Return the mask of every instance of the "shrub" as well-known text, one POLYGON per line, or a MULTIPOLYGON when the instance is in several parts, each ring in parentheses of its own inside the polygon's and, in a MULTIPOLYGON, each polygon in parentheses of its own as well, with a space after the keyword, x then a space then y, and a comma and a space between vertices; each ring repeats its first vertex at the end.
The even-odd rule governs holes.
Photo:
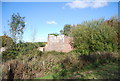
POLYGON ((58 55, 62 55, 66 53, 63 52, 60 52, 54 51, 47 51, 43 53, 48 54, 58 55))
POLYGON ((77 27, 73 28, 71 36, 72 34, 73 38, 73 47, 78 50, 80 50, 80 53, 85 54, 90 54, 91 52, 102 51, 108 51, 112 52, 113 51, 117 51, 118 47, 117 42, 117 30, 116 32, 114 27, 111 27, 105 23, 104 24, 104 20, 102 19, 98 19, 100 20, 86 22, 81 25, 75 26, 77 27))
POLYGON ((38 49, 32 49, 34 50, 30 50, 25 53, 27 54, 22 55, 24 54, 19 54, 16 58, 22 61, 24 60, 25 62, 29 62, 33 60, 34 59, 39 60, 36 58, 40 58, 43 53, 43 52, 36 50, 38 49))
MULTIPOLYGON (((38 48, 32 43, 17 43, 19 44, 15 44, 10 48, 3 52, 3 61, 8 61, 6 60, 14 59, 18 56, 20 55, 24 55, 28 54, 28 52, 32 50, 32 55, 34 52, 34 54, 39 51, 36 50, 35 52, 34 49, 38 48)), ((30 52, 30 54, 31 54, 31 53, 30 52)))
POLYGON ((2 39, 2 47, 11 47, 14 43, 11 37, 7 36, 0 36, 0 39, 2 39))
POLYGON ((44 47, 45 46, 47 42, 37 42, 33 43, 36 47, 44 47))
POLYGON ((78 74, 82 71, 87 69, 85 68, 92 69, 96 69, 96 68, 105 64, 112 63, 118 63, 119 59, 118 61, 118 56, 119 54, 118 53, 114 54, 116 53, 102 52, 95 52, 97 53, 86 55, 87 54, 81 55, 80 55, 77 57, 73 57, 71 54, 67 56, 64 60, 60 60, 62 61, 53 68, 54 71, 52 72, 56 73, 52 76, 56 79, 62 79, 66 78, 65 79, 71 76, 72 76, 78 72, 79 72, 78 74))
POLYGON ((64 67, 62 64, 58 64, 52 68, 54 74, 53 77, 55 79, 64 79, 65 77, 66 75, 67 77, 68 70, 65 68, 64 67))
POLYGON ((8 49, 7 50, 2 52, 2 58, 3 62, 11 59, 15 59, 18 54, 18 52, 16 48, 12 47, 8 49))
POLYGON ((49 35, 59 36, 58 35, 60 34, 54 33, 50 34, 49 35))

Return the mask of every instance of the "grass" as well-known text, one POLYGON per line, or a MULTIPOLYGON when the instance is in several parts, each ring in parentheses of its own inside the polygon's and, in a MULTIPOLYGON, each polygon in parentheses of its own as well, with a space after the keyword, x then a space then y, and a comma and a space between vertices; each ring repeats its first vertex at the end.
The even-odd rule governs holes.
POLYGON ((37 79, 53 79, 53 75, 52 74, 42 77, 34 78, 37 79))
MULTIPOLYGON (((65 76, 64 79, 66 76, 66 80, 67 78, 70 79, 68 78, 72 79, 70 78, 75 79, 119 79, 120 77, 118 69, 119 71, 120 67, 120 65, 119 67, 117 63, 107 63, 109 64, 101 65, 97 67, 96 68, 91 65, 89 65, 85 68, 70 74, 70 75, 65 76)), ((53 76, 53 74, 48 75, 43 77, 39 77, 35 79, 54 79, 53 76)))
POLYGON ((73 77, 75 78, 82 79, 119 79, 120 77, 118 69, 119 71, 120 67, 120 65, 119 67, 117 63, 108 63, 110 64, 101 65, 95 68, 90 68, 92 67, 87 68, 82 71, 80 71, 77 75, 76 73, 73 77), (80 77, 77 77, 78 76, 80 77))

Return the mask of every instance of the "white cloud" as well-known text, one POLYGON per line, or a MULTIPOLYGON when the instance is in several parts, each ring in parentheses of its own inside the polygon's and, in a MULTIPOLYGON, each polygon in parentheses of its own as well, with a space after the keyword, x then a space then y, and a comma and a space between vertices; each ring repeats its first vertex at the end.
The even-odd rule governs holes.
POLYGON ((97 0, 91 4, 92 9, 93 8, 96 8, 103 7, 107 5, 107 2, 102 1, 102 2, 99 0, 97 0))
POLYGON ((45 23, 50 24, 57 24, 57 22, 53 21, 48 21, 45 23))
POLYGON ((84 1, 74 1, 72 2, 66 4, 66 5, 72 8, 84 8, 90 6, 87 4, 90 4, 84 1))
POLYGON ((77 1, 70 2, 65 4, 65 5, 70 7, 71 8, 85 8, 89 7, 94 8, 98 8, 103 7, 107 5, 107 1, 105 0, 99 0, 91 1, 91 2, 88 0, 75 0, 77 1))

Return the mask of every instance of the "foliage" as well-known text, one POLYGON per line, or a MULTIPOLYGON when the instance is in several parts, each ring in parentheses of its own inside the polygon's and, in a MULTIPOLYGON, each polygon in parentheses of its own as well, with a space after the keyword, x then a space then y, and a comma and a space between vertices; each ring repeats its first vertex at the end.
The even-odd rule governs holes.
POLYGON ((52 77, 54 76, 49 74, 48 76, 35 78, 36 79, 55 79, 52 77))
MULTIPOLYGON (((45 78, 43 79, 48 78, 46 77, 54 79, 64 79, 79 78, 83 78, 84 80, 84 78, 88 79, 86 78, 90 79, 88 78, 93 76, 92 75, 88 76, 86 71, 90 70, 90 69, 94 71, 94 70, 98 68, 99 70, 99 66, 103 66, 107 64, 114 63, 116 68, 118 68, 117 65, 118 61, 120 61, 120 60, 118 60, 120 57, 118 59, 118 56, 119 54, 105 52, 101 53, 100 52, 96 53, 87 55, 80 55, 78 56, 74 55, 74 56, 70 54, 68 55, 69 54, 65 54, 67 55, 64 59, 60 60, 61 61, 51 68, 52 69, 52 73, 49 74, 52 77, 48 77, 48 75, 47 73, 47 76, 42 77, 40 78, 45 78), (76 76, 79 74, 79 77, 76 76)), ((112 67, 109 69, 113 69, 115 70, 112 71, 108 70, 111 72, 100 71, 101 73, 110 74, 112 77, 111 73, 114 74, 114 78, 115 77, 119 76, 116 74, 117 69, 116 71, 114 68, 114 67, 112 68, 112 67), (115 72, 116 72, 116 73, 114 73, 113 72, 115 72)), ((99 79, 101 78, 105 78, 104 76, 98 74, 94 77, 99 79), (97 77, 100 76, 102 77, 97 77)), ((103 68, 107 70, 109 68, 103 68)), ((91 72, 92 71, 88 72, 90 74, 91 72)))
POLYGON ((51 35, 58 36, 60 34, 54 33, 50 34, 47 35, 51 35))
POLYGON ((7 36, 0 36, 0 39, 2 39, 2 47, 11 47, 13 44, 14 43, 11 37, 7 36))
POLYGON ((16 59, 14 58, 18 55, 18 51, 13 47, 12 47, 8 49, 7 50, 2 52, 2 61, 4 62, 11 59, 16 59))
POLYGON ((85 22, 81 25, 76 26, 78 27, 73 28, 72 32, 73 40, 73 47, 79 50, 81 50, 79 51, 83 54, 90 54, 91 52, 102 51, 117 51, 117 33, 115 29, 113 28, 115 27, 110 27, 110 26, 104 23, 104 19, 100 19, 98 20, 85 22))
POLYGON ((112 17, 108 20, 106 22, 110 27, 114 27, 117 32, 118 42, 119 49, 118 47, 119 50, 120 48, 120 19, 119 21, 118 16, 114 16, 112 17))
POLYGON ((38 58, 40 58, 43 53, 40 51, 36 49, 32 49, 34 50, 29 50, 25 53, 27 54, 18 53, 20 54, 16 56, 17 59, 21 61, 23 61, 27 63, 33 61, 31 60, 36 59, 38 62, 38 58))
POLYGON ((66 53, 63 52, 60 52, 54 51, 47 51, 43 53, 48 54, 58 55, 62 55, 66 53))
MULTIPOLYGON (((3 61, 10 60, 10 59, 14 59, 19 55, 26 55, 28 52, 29 51, 34 49, 37 48, 33 43, 19 43, 15 45, 14 45, 10 48, 3 52, 3 61)), ((35 52, 34 51, 34 53, 35 53, 35 52)))
POLYGON ((47 42, 35 42, 34 44, 38 47, 45 47, 45 46, 47 42))
POLYGON ((54 73, 55 73, 53 76, 54 79, 62 79, 66 77, 64 76, 66 76, 68 71, 66 70, 68 69, 63 68, 63 65, 61 64, 57 64, 56 67, 54 67, 52 68, 54 73))
POLYGON ((70 32, 70 31, 72 27, 71 25, 65 25, 63 29, 63 30, 60 31, 61 34, 65 34, 63 35, 69 36, 70 32))
POLYGON ((120 69, 120 65, 119 67, 117 63, 108 63, 104 65, 99 65, 99 66, 95 68, 95 67, 92 66, 94 65, 89 65, 84 68, 83 70, 79 71, 77 72, 79 73, 75 73, 75 74, 71 76, 71 78, 78 79, 119 79, 120 76, 118 75, 119 73, 118 69, 120 69))
MULTIPOLYGON (((30 43, 29 42, 23 43, 21 43, 23 42, 16 44, 10 47, 10 48, 3 52, 3 61, 8 61, 6 60, 14 59, 19 56, 24 55, 28 55, 26 54, 30 55, 29 54, 31 55, 31 53, 34 57, 35 54, 39 54, 40 51, 37 50, 37 47, 44 46, 45 46, 46 42, 42 42, 30 43)), ((9 42, 9 44, 10 44, 10 43, 9 42)))
POLYGON ((25 17, 21 17, 18 12, 16 15, 14 12, 13 14, 10 21, 9 20, 10 31, 13 41, 16 43, 18 39, 21 40, 22 38, 23 32, 24 27, 25 29, 25 22, 24 21, 25 17))
POLYGON ((108 20, 106 22, 110 27, 114 27, 116 30, 119 38, 120 36, 120 32, 119 28, 120 22, 118 19, 118 16, 113 16, 108 20))
MULTIPOLYGON (((80 25, 76 25, 75 27, 68 25, 70 26, 65 26, 63 35, 64 34, 69 36, 72 35, 73 37, 73 47, 76 49, 68 53, 58 52, 54 51, 46 52, 42 52, 37 50, 38 47, 44 47, 46 43, 47 42, 37 42, 33 43, 25 42, 27 43, 20 42, 16 44, 12 45, 12 46, 2 53, 3 58, 3 62, 10 60, 16 59, 19 61, 25 62, 29 67, 30 68, 26 67, 23 68, 30 69, 27 73, 28 73, 27 77, 28 76, 34 76, 29 74, 29 72, 34 74, 39 75, 41 74, 42 76, 47 75, 47 76, 40 78, 36 78, 39 79, 77 79, 75 78, 85 79, 83 78, 90 79, 95 78, 102 79, 97 76, 102 76, 100 77, 105 78, 106 74, 110 75, 112 77, 117 77, 116 73, 117 73, 115 69, 118 68, 117 66, 113 67, 111 66, 100 69, 99 66, 103 66, 110 63, 115 63, 116 66, 119 61, 120 63, 120 57, 119 53, 110 53, 113 51, 117 51, 117 38, 118 32, 114 23, 114 25, 110 25, 103 20, 105 19, 100 19, 98 20, 90 21, 85 22, 80 25), (91 71, 88 72, 85 71, 88 71, 90 69, 95 69, 93 71, 97 68, 101 70, 99 71, 98 69, 96 73, 91 73, 91 71), (111 51, 109 52, 102 52, 104 51, 111 51), (95 52, 97 51, 103 51, 101 52, 95 52), (100 71, 102 70, 107 70, 105 71, 100 71), (47 74, 51 73, 50 74, 50 75, 47 74), (113 69, 108 69, 111 68, 113 69), (98 73, 100 72, 101 74, 98 73), (88 75, 91 74, 90 76, 88 75), (79 77, 78 75, 79 73, 79 77)), ((4 46, 7 45, 5 42, 4 46)))

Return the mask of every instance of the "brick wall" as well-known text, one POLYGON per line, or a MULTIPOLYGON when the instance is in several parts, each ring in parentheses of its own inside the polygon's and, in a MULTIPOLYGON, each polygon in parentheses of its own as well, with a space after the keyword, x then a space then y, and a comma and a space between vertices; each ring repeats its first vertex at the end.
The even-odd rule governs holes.
POLYGON ((72 48, 70 44, 70 42, 72 39, 72 38, 64 35, 60 35, 56 36, 52 35, 48 35, 48 40, 47 44, 44 49, 46 50, 44 51, 53 51, 64 52, 68 52, 72 50, 72 48))

